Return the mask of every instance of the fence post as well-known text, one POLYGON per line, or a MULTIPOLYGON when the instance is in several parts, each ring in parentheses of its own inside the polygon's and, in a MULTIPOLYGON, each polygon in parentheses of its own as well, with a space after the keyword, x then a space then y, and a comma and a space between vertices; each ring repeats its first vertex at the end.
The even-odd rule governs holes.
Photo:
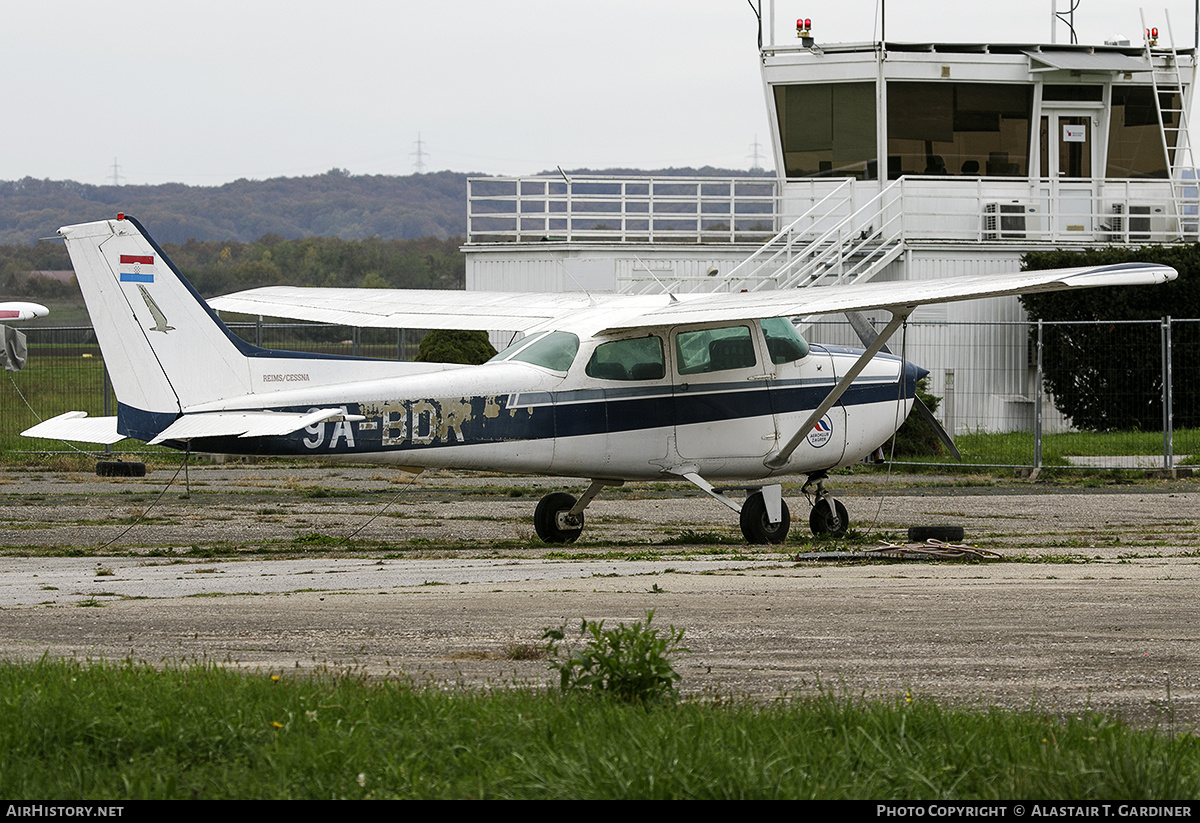
POLYGON ((1171 317, 1167 316, 1162 319, 1161 331, 1162 345, 1162 375, 1163 385, 1162 389, 1163 409, 1163 444, 1164 470, 1170 472, 1174 469, 1173 460, 1173 418, 1171 317))
MULTIPOLYGON (((111 416, 111 399, 112 389, 110 377, 106 363, 103 366, 103 415, 106 417, 111 416)), ((106 455, 111 453, 112 448, 111 445, 106 443, 103 450, 106 455)))
POLYGON ((944 395, 942 407, 944 411, 945 428, 952 440, 954 439, 956 434, 955 405, 955 369, 946 369, 944 373, 944 395))
POLYGON ((1040 318, 1037 323, 1037 345, 1035 389, 1036 394, 1035 407, 1034 435, 1035 439, 1034 448, 1034 472, 1039 473, 1042 466, 1042 451, 1043 399, 1044 395, 1043 386, 1043 322, 1040 318))

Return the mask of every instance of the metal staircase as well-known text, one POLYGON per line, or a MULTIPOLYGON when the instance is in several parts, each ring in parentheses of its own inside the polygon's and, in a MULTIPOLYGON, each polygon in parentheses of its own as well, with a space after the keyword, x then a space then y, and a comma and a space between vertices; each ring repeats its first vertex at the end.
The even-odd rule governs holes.
POLYGON ((854 208, 853 180, 846 180, 790 223, 718 281, 690 282, 688 278, 679 277, 666 281, 630 278, 620 290, 629 293, 705 289, 732 292, 798 288, 869 281, 903 253, 901 194, 898 181, 894 181, 861 207, 854 208))

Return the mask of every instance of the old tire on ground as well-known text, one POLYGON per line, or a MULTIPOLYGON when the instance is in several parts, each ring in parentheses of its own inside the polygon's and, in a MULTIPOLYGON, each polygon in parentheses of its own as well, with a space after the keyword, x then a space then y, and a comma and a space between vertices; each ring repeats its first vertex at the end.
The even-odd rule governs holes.
POLYGON ((910 542, 924 542, 929 539, 933 539, 948 543, 961 542, 964 538, 965 532, 962 526, 915 526, 908 529, 908 538, 910 542))
POLYGON ((96 475, 103 477, 143 477, 146 473, 146 467, 143 462, 135 461, 96 461, 96 475))
POLYGON ((539 502, 534 512, 534 524, 536 533, 544 542, 553 544, 574 542, 582 532, 584 523, 583 513, 578 516, 578 528, 563 528, 558 521, 558 515, 571 509, 576 504, 576 498, 568 493, 556 492, 545 495, 539 502))
POLYGON ((742 507, 740 517, 740 526, 745 539, 752 544, 779 544, 785 541, 790 528, 790 514, 786 501, 781 501, 781 518, 779 523, 773 525, 769 521, 765 501, 761 492, 756 492, 747 498, 742 507))
POLYGON ((850 523, 847 510, 841 502, 830 498, 816 502, 810 513, 809 522, 812 533, 816 536, 842 537, 848 532, 850 523), (829 510, 832 503, 834 511, 829 510))

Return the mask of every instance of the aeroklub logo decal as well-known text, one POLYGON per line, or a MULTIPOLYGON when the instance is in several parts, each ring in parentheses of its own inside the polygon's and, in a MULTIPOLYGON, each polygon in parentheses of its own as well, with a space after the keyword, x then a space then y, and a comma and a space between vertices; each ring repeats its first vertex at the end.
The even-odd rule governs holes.
POLYGON ((827 415, 817 423, 808 435, 806 439, 809 444, 815 448, 820 448, 824 446, 831 440, 833 433, 833 428, 831 420, 827 415))
POLYGON ((150 295, 144 286, 138 283, 138 288, 144 301, 148 308, 155 323, 153 327, 148 327, 148 330, 161 332, 165 334, 175 328, 167 323, 167 319, 165 315, 150 295))

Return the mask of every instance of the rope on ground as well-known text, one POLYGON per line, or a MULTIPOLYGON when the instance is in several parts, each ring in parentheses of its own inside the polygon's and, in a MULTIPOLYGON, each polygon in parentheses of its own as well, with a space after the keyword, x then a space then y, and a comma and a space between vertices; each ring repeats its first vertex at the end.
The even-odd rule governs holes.
POLYGON ((124 529, 115 536, 100 546, 100 550, 106 549, 124 537, 157 507, 165 494, 170 488, 188 463, 189 454, 185 453, 184 460, 156 497, 146 509, 140 512, 134 520, 124 529))
POLYGON ((401 496, 411 485, 418 475, 418 473, 404 472, 409 475, 408 479, 390 500, 385 503, 379 510, 350 534, 342 539, 345 543, 349 544, 357 535, 369 526, 387 510, 391 506, 398 501, 401 496))

